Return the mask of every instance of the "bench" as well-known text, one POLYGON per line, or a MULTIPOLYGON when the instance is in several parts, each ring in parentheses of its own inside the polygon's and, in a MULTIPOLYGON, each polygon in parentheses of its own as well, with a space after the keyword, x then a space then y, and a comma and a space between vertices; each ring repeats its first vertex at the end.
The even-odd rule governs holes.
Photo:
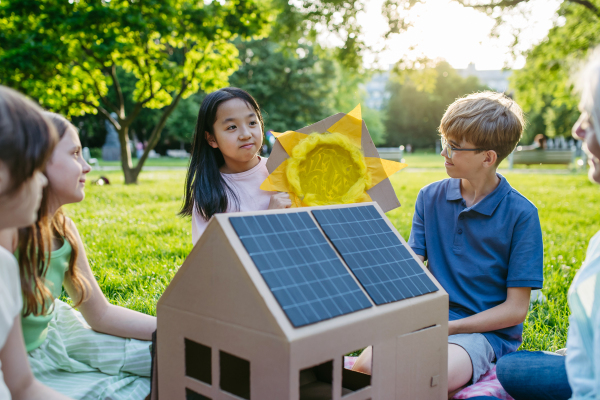
POLYGON ((167 156, 169 157, 176 158, 189 158, 190 156, 190 154, 185 150, 178 150, 170 149, 166 151, 167 156))
POLYGON ((524 164, 528 165, 539 164, 563 164, 568 165, 575 162, 576 149, 574 148, 570 150, 565 149, 555 150, 522 150, 518 148, 510 154, 508 158, 509 164, 509 168, 512 169, 514 164, 524 164))
POLYGON ((377 150, 379 154, 380 158, 395 161, 402 162, 404 149, 403 150, 404 145, 399 147, 378 147, 377 150))

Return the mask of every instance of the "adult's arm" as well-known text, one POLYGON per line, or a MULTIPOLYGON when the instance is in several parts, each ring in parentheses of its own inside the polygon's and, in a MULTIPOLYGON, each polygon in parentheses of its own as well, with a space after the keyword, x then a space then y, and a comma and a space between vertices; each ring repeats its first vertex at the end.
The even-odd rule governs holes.
POLYGON ((515 287, 507 289, 507 297, 506 301, 492 308, 465 318, 448 322, 449 335, 463 333, 479 333, 497 330, 517 325, 524 321, 528 312, 531 288, 527 287, 515 287))
POLYGON ((13 400, 69 400, 69 398, 40 383, 33 375, 28 361, 24 343, 20 318, 19 314, 14 320, 13 326, 8 336, 4 346, 0 351, 0 360, 5 383, 10 391, 13 400))
MULTIPOLYGON (((76 262, 80 274, 87 280, 90 285, 89 297, 78 307, 84 318, 93 330, 115 336, 145 340, 152 340, 152 334, 157 328, 156 318, 136 311, 110 304, 101 290, 90 267, 80 235, 75 225, 71 220, 67 219, 70 228, 75 234, 78 250, 78 256, 76 262)), ((64 286, 68 294, 75 301, 79 297, 70 278, 67 273, 64 282, 64 286)))

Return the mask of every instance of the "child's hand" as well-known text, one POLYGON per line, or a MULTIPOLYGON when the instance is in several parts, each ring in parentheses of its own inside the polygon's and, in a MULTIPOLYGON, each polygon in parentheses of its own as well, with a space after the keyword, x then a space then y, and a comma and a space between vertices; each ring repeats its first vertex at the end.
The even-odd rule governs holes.
POLYGON ((284 192, 280 192, 278 193, 273 195, 271 198, 268 209, 279 209, 290 208, 292 203, 288 193, 284 192))

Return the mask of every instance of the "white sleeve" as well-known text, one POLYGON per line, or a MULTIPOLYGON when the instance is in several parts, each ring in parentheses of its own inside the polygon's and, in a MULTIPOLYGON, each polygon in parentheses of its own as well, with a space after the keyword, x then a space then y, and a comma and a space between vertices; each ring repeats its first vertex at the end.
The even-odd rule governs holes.
POLYGON ((600 275, 586 279, 585 283, 593 281, 594 285, 585 288, 580 294, 589 295, 584 299, 585 305, 575 304, 570 300, 572 314, 569 318, 569 329, 568 333, 566 366, 568 379, 572 390, 572 400, 583 400, 600 399, 600 275))
POLYGON ((193 245, 195 245, 203 233, 207 226, 209 221, 205 220, 197 211, 194 203, 194 209, 192 215, 192 241, 193 245))
POLYGON ((15 257, 3 248, 0 248, 0 349, 3 347, 8 334, 12 328, 15 317, 19 314, 22 308, 22 299, 18 265, 15 257))

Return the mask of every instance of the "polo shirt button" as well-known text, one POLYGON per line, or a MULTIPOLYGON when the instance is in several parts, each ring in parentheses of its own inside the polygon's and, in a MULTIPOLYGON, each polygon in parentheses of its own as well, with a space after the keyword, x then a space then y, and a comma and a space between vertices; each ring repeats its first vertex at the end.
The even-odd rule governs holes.
POLYGON ((462 234, 463 233, 462 229, 458 229, 458 234, 462 234))

